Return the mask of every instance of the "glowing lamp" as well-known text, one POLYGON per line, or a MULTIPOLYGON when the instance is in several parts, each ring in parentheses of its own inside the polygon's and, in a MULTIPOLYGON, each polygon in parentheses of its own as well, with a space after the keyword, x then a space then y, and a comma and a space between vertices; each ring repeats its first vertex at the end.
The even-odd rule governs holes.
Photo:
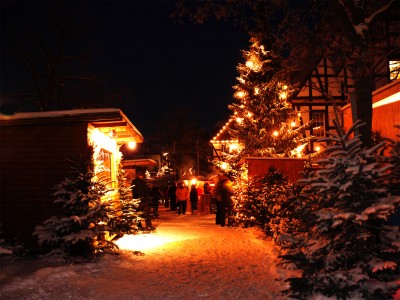
POLYGON ((128 144, 129 149, 131 149, 132 150, 136 148, 137 144, 135 141, 130 141, 128 144))
POLYGON ((315 149, 315 151, 319 152, 321 150, 320 146, 316 146, 315 149))
POLYGON ((197 180, 195 179, 193 179, 190 181, 191 185, 197 185, 197 180))
POLYGON ((274 131, 273 134, 274 137, 278 137, 279 134, 278 131, 274 131))
POLYGON ((295 127, 296 126, 296 122, 294 121, 291 122, 291 127, 295 127))

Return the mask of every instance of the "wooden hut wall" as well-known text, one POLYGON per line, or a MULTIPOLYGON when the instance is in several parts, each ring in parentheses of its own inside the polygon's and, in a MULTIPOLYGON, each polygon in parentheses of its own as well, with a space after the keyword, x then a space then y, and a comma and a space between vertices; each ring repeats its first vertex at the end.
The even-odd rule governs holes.
POLYGON ((1 165, 1 181, 0 220, 5 237, 13 237, 20 236, 21 240, 29 241, 33 240, 31 236, 35 226, 41 223, 55 212, 54 202, 54 186, 62 181, 69 175, 71 164, 67 158, 77 161, 90 159, 90 150, 87 145, 87 123, 45 123, 5 126, 0 129, 1 151, 0 159, 1 165))
POLYGON ((300 173, 302 171, 304 171, 304 167, 305 159, 289 158, 252 158, 247 160, 248 166, 248 174, 249 178, 254 178, 255 176, 262 177, 268 174, 270 167, 274 167, 275 169, 279 170, 285 174, 290 182, 295 182, 301 178, 300 173))

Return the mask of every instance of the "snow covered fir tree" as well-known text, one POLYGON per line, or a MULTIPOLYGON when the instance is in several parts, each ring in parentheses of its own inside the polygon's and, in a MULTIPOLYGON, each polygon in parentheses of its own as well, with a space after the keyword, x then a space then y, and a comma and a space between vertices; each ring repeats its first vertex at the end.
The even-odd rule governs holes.
POLYGON ((125 170, 120 166, 118 173, 118 180, 119 202, 118 209, 113 210, 113 214, 110 218, 109 225, 111 231, 109 235, 115 235, 119 238, 125 234, 136 234, 139 230, 138 224, 142 221, 141 220, 139 208, 140 199, 134 199, 132 195, 132 188, 131 181, 127 178, 125 170))
POLYGON ((400 195, 393 192, 393 181, 398 167, 379 154, 386 143, 382 142, 370 148, 363 148, 357 130, 361 125, 358 121, 345 133, 336 122, 337 132, 322 140, 330 144, 324 152, 325 156, 318 161, 321 168, 298 182, 304 185, 302 195, 307 201, 304 205, 309 209, 299 218, 313 224, 306 236, 297 236, 305 242, 293 249, 292 253, 283 256, 286 260, 294 262, 303 272, 302 277, 289 279, 291 284, 290 295, 295 298, 305 299, 317 294, 340 299, 352 299, 356 298, 373 299, 390 299, 399 287, 400 265, 400 235, 399 226, 387 226, 387 220, 400 208, 400 195))
POLYGON ((388 222, 400 205, 398 187, 398 143, 391 143, 390 157, 383 156, 383 149, 389 145, 386 141, 369 148, 363 148, 358 132, 362 125, 357 122, 345 133, 338 119, 334 122, 337 132, 317 141, 328 145, 318 162, 319 170, 306 172, 304 179, 295 184, 289 183, 279 170, 272 170, 263 178, 254 180, 247 177, 245 165, 238 168, 235 164, 245 156, 268 157, 299 157, 306 148, 307 141, 301 133, 302 128, 296 121, 300 117, 288 102, 296 87, 281 79, 279 57, 266 50, 258 38, 254 37, 249 51, 243 51, 245 63, 238 66, 239 76, 235 91, 236 102, 229 106, 236 121, 230 131, 232 139, 238 141, 238 147, 225 154, 225 172, 235 177, 235 222, 243 226, 260 225, 265 232, 273 238, 280 251, 285 264, 298 267, 303 273, 302 277, 289 279, 291 286, 288 292, 293 298, 306 299, 315 295, 322 295, 339 299, 351 299, 355 297, 369 299, 390 299, 399 287, 400 265, 399 226, 388 226, 388 222))
POLYGON ((78 163, 72 161, 71 175, 55 186, 54 196, 55 196, 54 204, 59 207, 59 214, 44 221, 42 225, 37 225, 33 234, 37 236, 39 244, 46 249, 50 250, 50 253, 77 256, 90 256, 95 253, 110 249, 114 249, 115 245, 110 241, 105 238, 107 233, 111 231, 109 224, 110 217, 113 213, 111 203, 101 198, 108 192, 107 184, 108 178, 95 178, 93 170, 93 163, 88 164, 84 162, 78 163))

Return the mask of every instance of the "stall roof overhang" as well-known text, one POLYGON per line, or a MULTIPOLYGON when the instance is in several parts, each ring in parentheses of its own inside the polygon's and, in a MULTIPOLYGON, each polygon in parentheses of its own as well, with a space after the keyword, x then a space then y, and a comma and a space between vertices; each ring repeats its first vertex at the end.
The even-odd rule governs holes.
POLYGON ((103 132, 108 132, 115 129, 117 142, 121 144, 133 141, 140 143, 143 142, 143 136, 120 109, 114 108, 98 108, 96 109, 81 109, 56 111, 36 112, 30 112, 18 113, 11 115, 4 115, 0 114, 0 126, 40 124, 47 123, 59 123, 84 122, 98 129, 103 132))
POLYGON ((156 166, 158 162, 152 159, 133 159, 131 160, 124 160, 122 163, 124 167, 142 166, 156 166))

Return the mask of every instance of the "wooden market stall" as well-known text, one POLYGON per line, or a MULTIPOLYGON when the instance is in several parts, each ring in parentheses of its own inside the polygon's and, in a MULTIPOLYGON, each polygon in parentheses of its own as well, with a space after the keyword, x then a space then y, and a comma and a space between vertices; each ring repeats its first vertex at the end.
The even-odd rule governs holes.
POLYGON ((53 202, 54 187, 70 174, 71 161, 79 162, 93 159, 95 176, 108 176, 112 181, 110 185, 111 191, 107 196, 114 199, 119 199, 117 188, 117 170, 122 157, 119 148, 121 144, 132 142, 143 143, 143 136, 120 109, 110 108, 102 109, 88 109, 40 112, 18 113, 10 116, 0 115, 0 165, 1 169, 0 180, 1 195, 0 200, 0 218, 1 230, 5 237, 19 239, 26 242, 33 242, 32 233, 35 226, 40 224, 55 213, 53 202))
POLYGON ((238 165, 247 164, 248 172, 248 178, 262 177, 268 174, 270 167, 274 167, 275 169, 279 170, 288 177, 288 180, 293 183, 294 183, 301 178, 300 172, 304 170, 304 166, 307 159, 305 158, 276 157, 245 157, 239 161, 238 165))

